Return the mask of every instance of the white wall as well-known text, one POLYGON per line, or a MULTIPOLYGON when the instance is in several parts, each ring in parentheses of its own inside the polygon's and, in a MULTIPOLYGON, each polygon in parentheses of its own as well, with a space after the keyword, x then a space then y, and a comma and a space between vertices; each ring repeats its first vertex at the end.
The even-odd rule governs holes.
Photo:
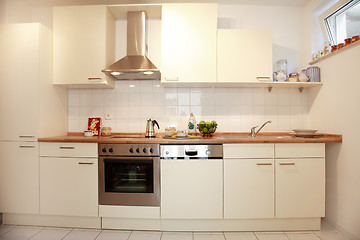
POLYGON ((21 23, 32 22, 32 10, 30 6, 25 3, 21 0, 4 0, 2 1, 6 2, 5 13, 6 23, 21 23))
POLYGON ((326 217, 327 221, 346 233, 353 235, 354 239, 360 239, 360 193, 359 189, 360 183, 360 163, 359 158, 360 154, 359 141, 360 130, 359 126, 360 114, 358 104, 360 100, 359 94, 360 82, 358 75, 360 49, 360 45, 356 46, 320 62, 317 64, 321 69, 322 79, 324 83, 319 92, 311 90, 309 110, 310 127, 315 127, 327 132, 343 134, 343 142, 340 144, 327 144, 326 153, 326 217))
POLYGON ((5 24, 6 22, 6 1, 4 0, 0 0, 0 24, 5 24))

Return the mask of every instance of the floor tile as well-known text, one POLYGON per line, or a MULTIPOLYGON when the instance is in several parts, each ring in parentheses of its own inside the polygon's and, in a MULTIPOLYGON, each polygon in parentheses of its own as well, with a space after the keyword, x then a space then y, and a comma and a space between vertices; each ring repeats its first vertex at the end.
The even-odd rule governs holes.
POLYGON ((0 237, 6 233, 16 228, 16 226, 0 226, 0 237))
POLYGON ((334 231, 330 231, 328 232, 313 232, 323 240, 347 240, 349 239, 342 234, 338 232, 334 231))
POLYGON ((163 232, 162 235, 161 240, 192 240, 193 236, 192 232, 163 232))
POLYGON ((62 239, 72 231, 72 229, 70 228, 46 228, 36 234, 32 237, 31 236, 30 240, 60 240, 62 239))
POLYGON ((311 232, 285 232, 286 236, 291 240, 320 240, 320 238, 315 234, 311 232))
POLYGON ((255 232, 255 234, 258 239, 259 240, 289 240, 289 238, 284 234, 286 233, 280 232, 255 232))
POLYGON ((96 237, 100 234, 101 230, 82 229, 81 229, 75 229, 69 233, 65 238, 62 239, 67 240, 92 240, 96 239, 96 237))
POLYGON ((45 228, 41 227, 29 227, 19 226, 14 229, 10 231, 7 232, 0 237, 0 240, 27 240, 43 229, 45 228))
POLYGON ((149 231, 133 231, 130 236, 128 240, 160 240, 161 238, 162 233, 161 232, 149 231))
POLYGON ((226 240, 257 240, 257 239, 254 233, 252 232, 225 232, 224 235, 226 240))
POLYGON ((98 236, 96 239, 97 240, 127 240, 129 237, 131 233, 131 231, 127 231, 103 230, 98 236))
POLYGON ((225 240, 224 234, 222 233, 200 233, 198 232, 193 234, 193 240, 225 240))

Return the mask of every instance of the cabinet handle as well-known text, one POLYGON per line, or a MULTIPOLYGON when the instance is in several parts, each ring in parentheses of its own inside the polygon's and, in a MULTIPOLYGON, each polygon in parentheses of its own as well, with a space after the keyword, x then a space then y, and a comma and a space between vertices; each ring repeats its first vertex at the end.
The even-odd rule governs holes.
POLYGON ((265 81, 270 80, 270 77, 257 77, 255 78, 259 81, 265 81))
POLYGON ((92 165, 95 163, 89 162, 80 162, 77 164, 84 165, 92 165))
POLYGON ((97 82, 101 82, 102 80, 102 78, 93 78, 89 77, 88 80, 90 81, 97 82))
POLYGON ((35 146, 31 145, 21 145, 18 147, 23 148, 35 148, 35 146))
POLYGON ((257 165, 261 166, 266 165, 272 165, 272 163, 257 163, 257 165))
POLYGON ((35 138, 35 136, 33 135, 21 135, 18 137, 23 138, 35 138))
POLYGON ((279 163, 279 165, 295 165, 295 163, 279 163))
POLYGON ((60 146, 60 149, 75 149, 75 147, 73 146, 60 146))
POLYGON ((179 78, 177 77, 165 77, 165 80, 168 81, 179 81, 179 78))

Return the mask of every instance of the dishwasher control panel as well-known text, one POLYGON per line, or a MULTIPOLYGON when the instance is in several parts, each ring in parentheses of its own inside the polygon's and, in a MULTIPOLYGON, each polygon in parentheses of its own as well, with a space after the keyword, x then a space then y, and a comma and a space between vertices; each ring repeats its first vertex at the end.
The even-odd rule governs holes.
POLYGON ((222 159, 223 157, 223 148, 222 144, 213 144, 209 145, 161 145, 160 148, 160 158, 165 159, 218 159, 222 159))

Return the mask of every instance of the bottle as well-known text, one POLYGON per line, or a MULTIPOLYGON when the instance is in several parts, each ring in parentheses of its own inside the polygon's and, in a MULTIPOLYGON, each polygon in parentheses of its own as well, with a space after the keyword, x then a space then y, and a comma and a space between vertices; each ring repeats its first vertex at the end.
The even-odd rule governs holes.
POLYGON ((188 123, 188 134, 191 135, 195 135, 196 133, 196 120, 192 112, 190 115, 190 117, 188 123))

